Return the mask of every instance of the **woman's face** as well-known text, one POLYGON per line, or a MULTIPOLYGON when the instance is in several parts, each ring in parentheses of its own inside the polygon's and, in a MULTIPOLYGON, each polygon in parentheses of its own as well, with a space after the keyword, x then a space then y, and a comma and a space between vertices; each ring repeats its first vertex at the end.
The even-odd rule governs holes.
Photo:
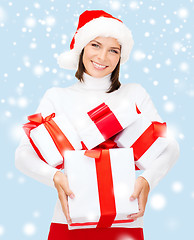
POLYGON ((117 65, 119 61, 121 53, 121 49, 120 45, 117 40, 117 39, 110 37, 97 37, 91 41, 85 46, 83 56, 83 63, 85 68, 85 72, 90 75, 97 78, 103 77, 107 75, 113 71, 117 65))

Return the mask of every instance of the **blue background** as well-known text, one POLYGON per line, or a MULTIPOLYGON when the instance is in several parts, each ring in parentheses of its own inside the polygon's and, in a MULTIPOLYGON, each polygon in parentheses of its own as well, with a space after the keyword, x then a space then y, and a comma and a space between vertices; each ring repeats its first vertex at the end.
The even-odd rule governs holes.
POLYGON ((14 164, 14 154, 21 135, 21 125, 27 121, 27 116, 34 113, 41 98, 47 89, 53 86, 67 87, 75 82, 74 71, 60 69, 56 61, 57 54, 69 49, 69 45, 75 31, 79 15, 87 9, 102 9, 119 18, 131 29, 135 43, 129 61, 121 66, 120 81, 124 83, 135 82, 142 84, 150 95, 161 117, 167 122, 172 133, 179 143, 181 151, 180 157, 173 169, 168 174, 150 194, 145 215, 145 239, 150 240, 175 239, 179 240, 186 239, 194 239, 193 232, 194 194, 193 160, 194 142, 192 138, 194 132, 193 125, 194 120, 193 107, 194 102, 193 57, 192 43, 194 34, 193 29, 194 18, 193 13, 194 7, 193 0, 159 1, 107 1, 103 0, 77 1, 61 1, 57 0, 47 1, 36 1, 28 0, 12 1, 0 0, 0 121, 1 155, 0 178, 0 239, 7 240, 13 239, 18 240, 26 239, 41 240, 46 239, 57 195, 56 191, 24 175, 17 170, 14 164))

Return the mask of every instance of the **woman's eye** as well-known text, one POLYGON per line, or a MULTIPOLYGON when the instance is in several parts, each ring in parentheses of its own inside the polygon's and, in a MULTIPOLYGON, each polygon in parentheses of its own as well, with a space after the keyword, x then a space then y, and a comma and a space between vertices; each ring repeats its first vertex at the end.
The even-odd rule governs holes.
POLYGON ((94 44, 92 44, 92 46, 97 47, 100 45, 94 44))
POLYGON ((115 50, 111 50, 112 52, 117 54, 119 53, 115 50))

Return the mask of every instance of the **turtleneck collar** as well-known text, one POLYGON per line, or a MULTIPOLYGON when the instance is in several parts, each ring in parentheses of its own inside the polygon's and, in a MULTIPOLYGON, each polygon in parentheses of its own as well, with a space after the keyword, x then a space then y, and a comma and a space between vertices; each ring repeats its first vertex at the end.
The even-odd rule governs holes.
POLYGON ((89 90, 102 90, 107 91, 109 88, 111 84, 111 73, 103 77, 99 78, 94 77, 84 72, 83 74, 83 78, 84 82, 79 82, 82 87, 89 90))

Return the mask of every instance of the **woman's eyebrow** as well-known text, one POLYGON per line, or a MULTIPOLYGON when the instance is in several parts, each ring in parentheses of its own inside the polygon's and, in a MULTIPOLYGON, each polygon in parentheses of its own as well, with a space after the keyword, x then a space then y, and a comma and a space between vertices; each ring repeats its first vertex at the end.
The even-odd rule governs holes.
POLYGON ((117 50, 121 51, 121 48, 115 47, 110 47, 113 49, 119 49, 117 50))
MULTIPOLYGON (((95 42, 99 44, 99 45, 103 45, 101 43, 95 40, 90 41, 93 42, 95 42)), ((120 48, 116 47, 111 47, 109 48, 121 50, 120 48)))
POLYGON ((101 43, 95 40, 90 41, 93 42, 95 42, 99 44, 99 45, 103 45, 101 43))

